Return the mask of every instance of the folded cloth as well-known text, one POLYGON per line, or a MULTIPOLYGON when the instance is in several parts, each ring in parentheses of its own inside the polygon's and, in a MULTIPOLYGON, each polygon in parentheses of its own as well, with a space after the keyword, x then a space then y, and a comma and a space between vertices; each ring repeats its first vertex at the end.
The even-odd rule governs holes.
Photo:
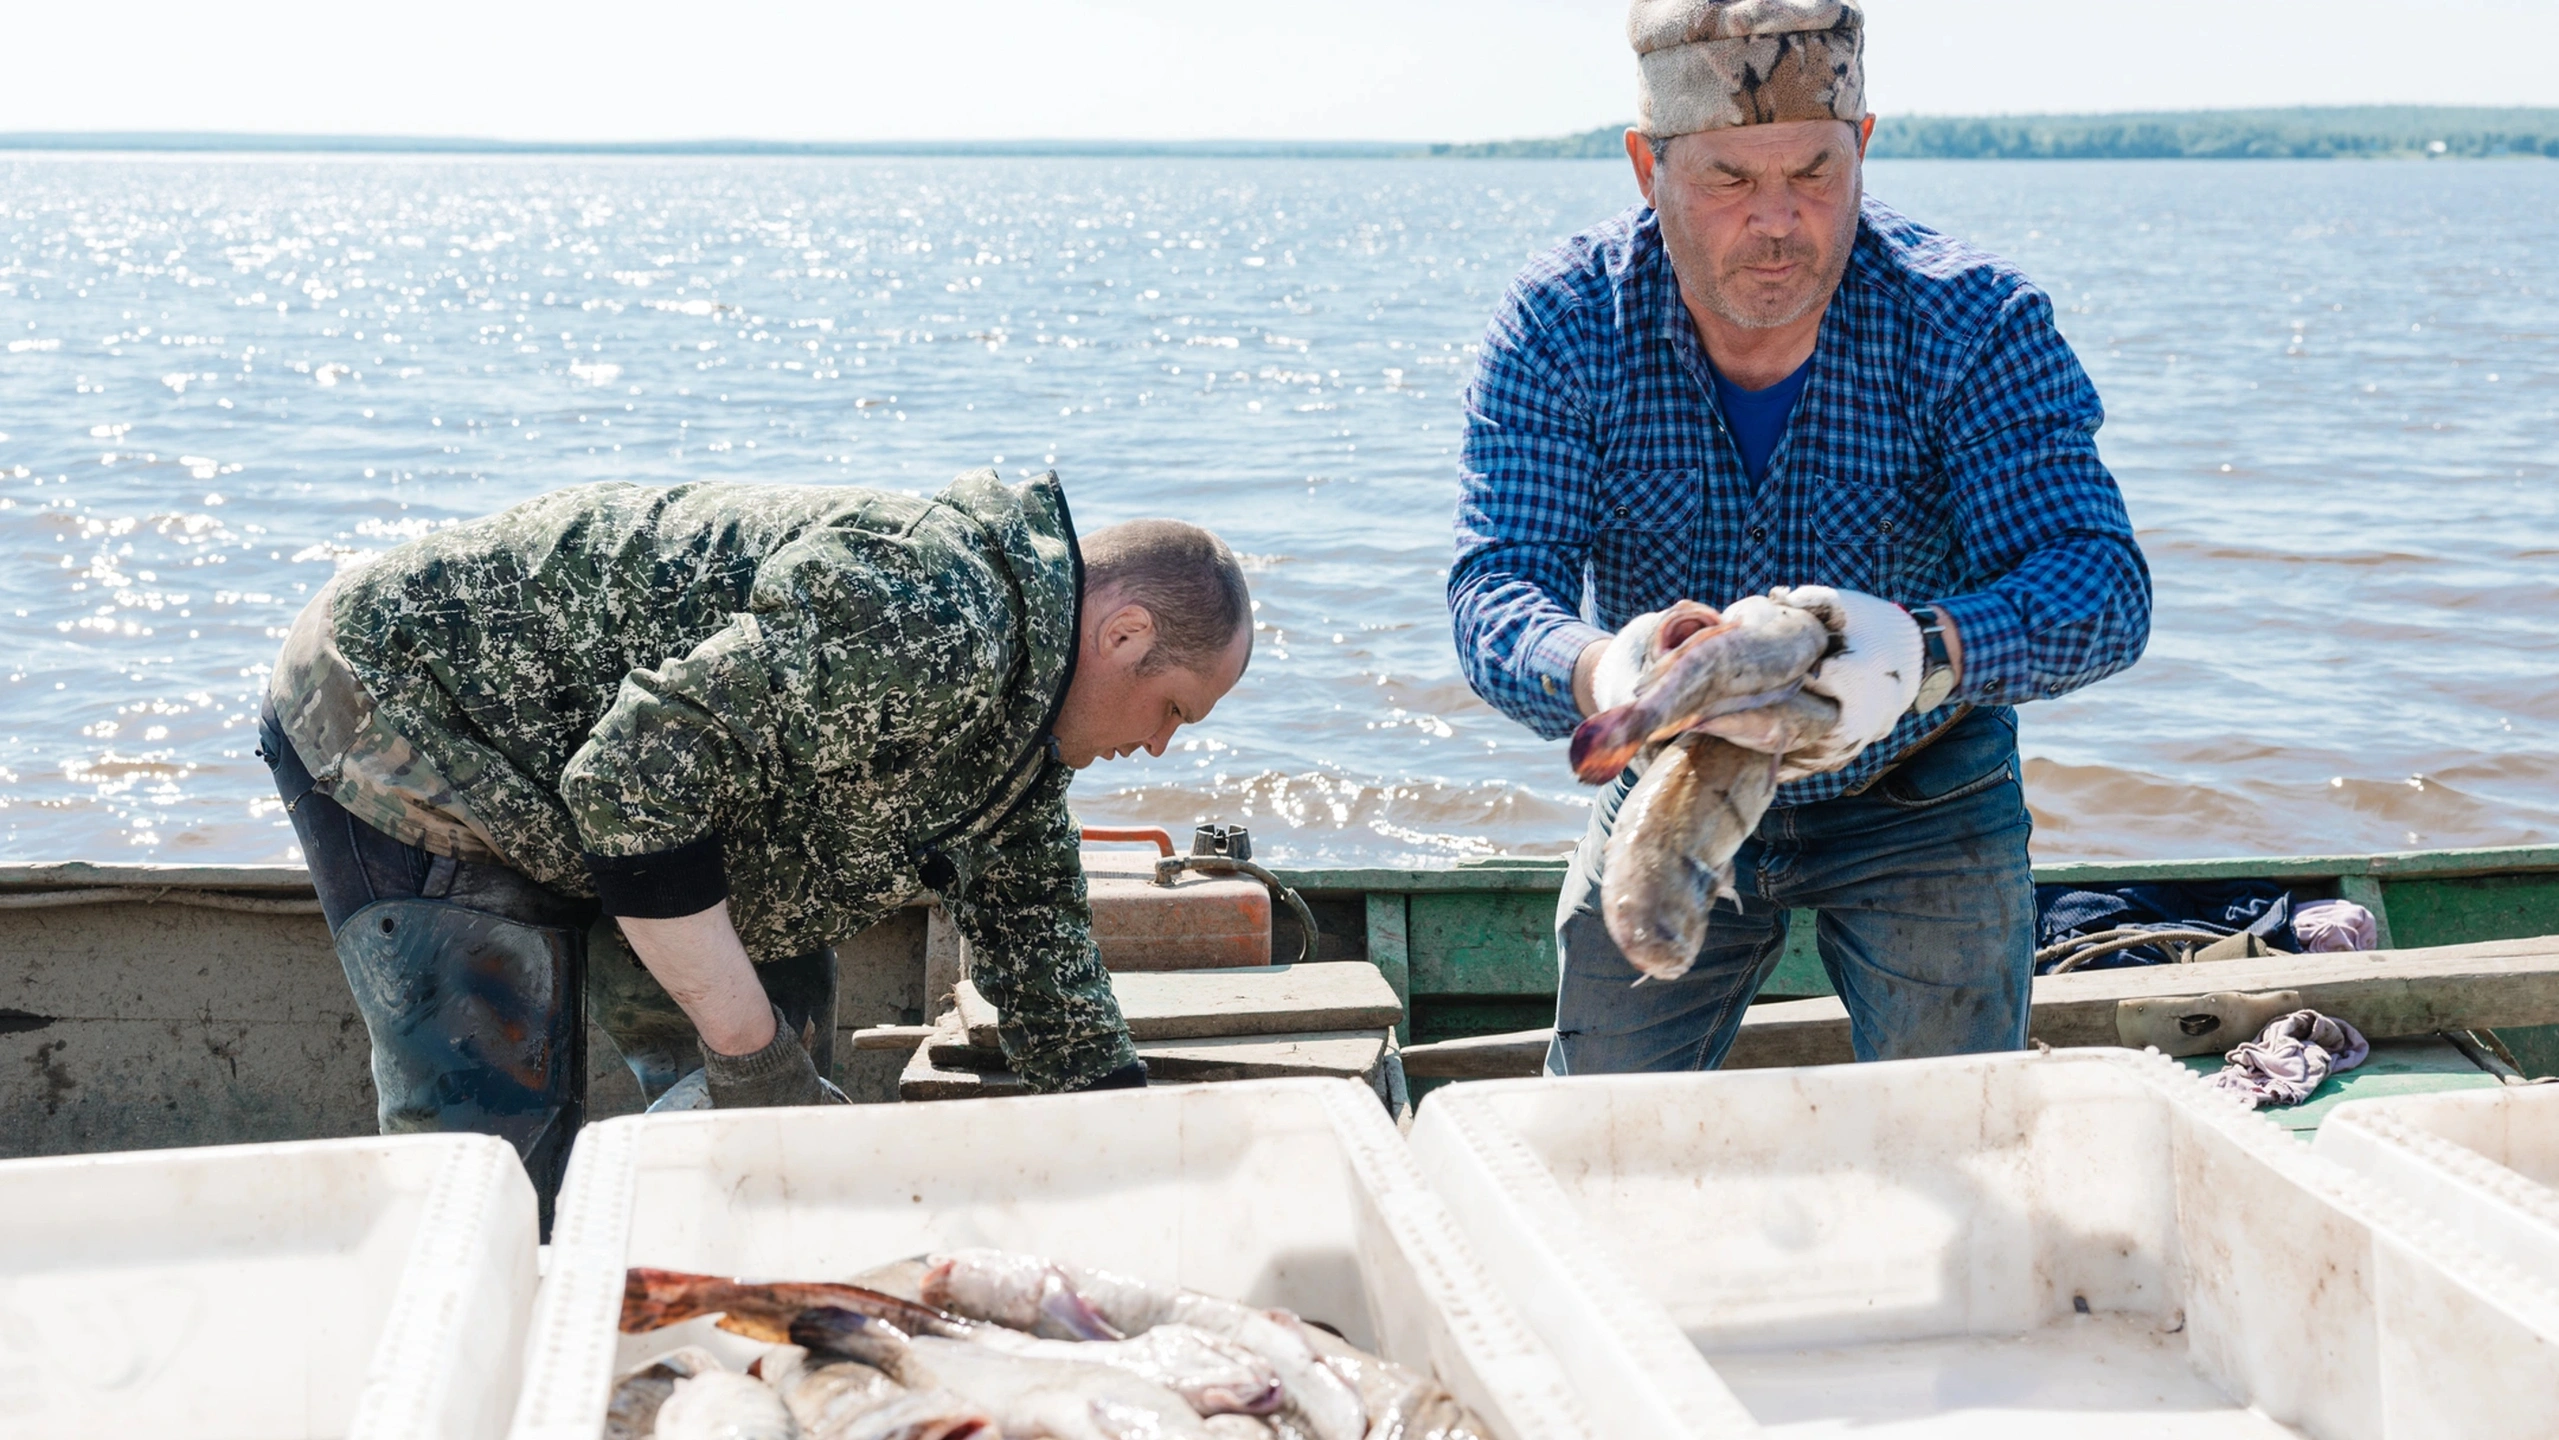
MULTIPOLYGON (((2257 934, 2274 950, 2291 950, 2289 890, 2265 880, 2202 882, 2155 882, 2096 889, 2060 884, 2038 885, 2038 973, 2048 973, 2070 955, 2063 942, 2083 938, 2123 938, 2142 928, 2230 935, 2245 931, 2257 934)), ((2108 951, 2069 968, 2093 970, 2177 962, 2178 955, 2166 945, 2144 945, 2108 951)))
POLYGON ((2377 924, 2373 915, 2366 907, 2346 900, 2312 901, 2299 907, 2292 918, 2293 932, 2303 951, 2312 953, 2366 951, 2378 948, 2377 924))
POLYGON ((2214 1086, 2242 1098, 2252 1109, 2264 1104, 2295 1105, 2309 1096, 2327 1076, 2357 1067, 2368 1057, 2370 1046, 2351 1024, 2304 1008, 2272 1021, 2254 1041, 2242 1043, 2227 1053, 2225 1068, 2212 1078, 2214 1086))

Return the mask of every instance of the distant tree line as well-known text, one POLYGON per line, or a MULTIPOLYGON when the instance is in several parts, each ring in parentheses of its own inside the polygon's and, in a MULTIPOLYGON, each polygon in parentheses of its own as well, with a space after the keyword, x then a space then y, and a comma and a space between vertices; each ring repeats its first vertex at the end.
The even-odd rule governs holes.
MULTIPOLYGON (((1991 117, 1882 117, 1869 152, 1876 158, 2002 159, 2274 159, 2559 157, 2559 108, 2357 107, 1991 117)), ((1428 147, 1432 155, 1474 158, 1607 158, 1623 155, 1622 124, 1567 137, 1428 147)))

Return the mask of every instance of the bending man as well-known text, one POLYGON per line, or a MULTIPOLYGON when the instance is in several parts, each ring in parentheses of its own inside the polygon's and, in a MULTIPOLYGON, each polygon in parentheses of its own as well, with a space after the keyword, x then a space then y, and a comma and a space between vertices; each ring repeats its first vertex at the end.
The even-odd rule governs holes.
POLYGON ((1135 521, 1078 541, 1055 475, 1011 488, 980 470, 929 500, 851 488, 604 484, 566 490, 396 548, 324 589, 286 640, 261 733, 370 1036, 383 1131, 465 1129, 510 1138, 548 1196, 584 1111, 581 994, 652 1100, 698 1068, 717 1107, 809 1104, 831 1098, 836 942, 926 891, 937 895, 971 945, 973 979, 1000 1011, 1007 1062, 1040 1091, 1142 1084, 1146 1078, 1096 952, 1066 787, 1075 768, 1164 745, 1237 683, 1250 657, 1250 600, 1234 555, 1207 531, 1169 521, 1135 521), (639 963, 585 942, 598 913, 614 919, 639 963))

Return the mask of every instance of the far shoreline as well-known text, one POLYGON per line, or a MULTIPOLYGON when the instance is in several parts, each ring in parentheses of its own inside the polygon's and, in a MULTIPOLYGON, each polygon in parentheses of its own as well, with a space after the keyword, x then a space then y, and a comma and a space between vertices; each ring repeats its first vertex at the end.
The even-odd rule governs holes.
MULTIPOLYGON (((2360 106, 2061 115, 1879 117, 1871 159, 2020 160, 2410 160, 2559 158, 2559 108, 2360 106)), ((462 137, 185 132, 0 132, 0 152, 20 155, 423 156, 486 158, 840 158, 881 160, 963 158, 1202 159, 1616 159, 1623 156, 1623 123, 1564 136, 1472 143, 1386 141, 1039 139, 786 141, 739 138, 631 141, 557 141, 462 137)))

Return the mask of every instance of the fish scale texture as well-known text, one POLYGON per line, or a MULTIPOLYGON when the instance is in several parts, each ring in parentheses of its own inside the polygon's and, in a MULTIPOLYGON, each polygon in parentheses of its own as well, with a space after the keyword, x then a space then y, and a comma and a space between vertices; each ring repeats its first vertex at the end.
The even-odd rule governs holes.
POLYGON ((1013 488, 981 469, 931 499, 842 487, 601 484, 568 489, 398 547, 330 587, 325 640, 279 665, 274 699, 292 737, 342 806, 415 844, 463 830, 548 887, 591 895, 586 859, 653 856, 717 836, 733 922, 751 957, 767 963, 851 936, 926 889, 927 856, 948 862, 935 888, 972 948, 974 978, 1002 1013, 1011 1066, 1038 1089, 1074 1088, 1137 1059, 1093 944, 1064 767, 1047 754, 1046 733, 1071 672, 1081 578, 1071 518, 1055 474, 1013 488), (334 668, 350 701, 329 700, 334 668))

